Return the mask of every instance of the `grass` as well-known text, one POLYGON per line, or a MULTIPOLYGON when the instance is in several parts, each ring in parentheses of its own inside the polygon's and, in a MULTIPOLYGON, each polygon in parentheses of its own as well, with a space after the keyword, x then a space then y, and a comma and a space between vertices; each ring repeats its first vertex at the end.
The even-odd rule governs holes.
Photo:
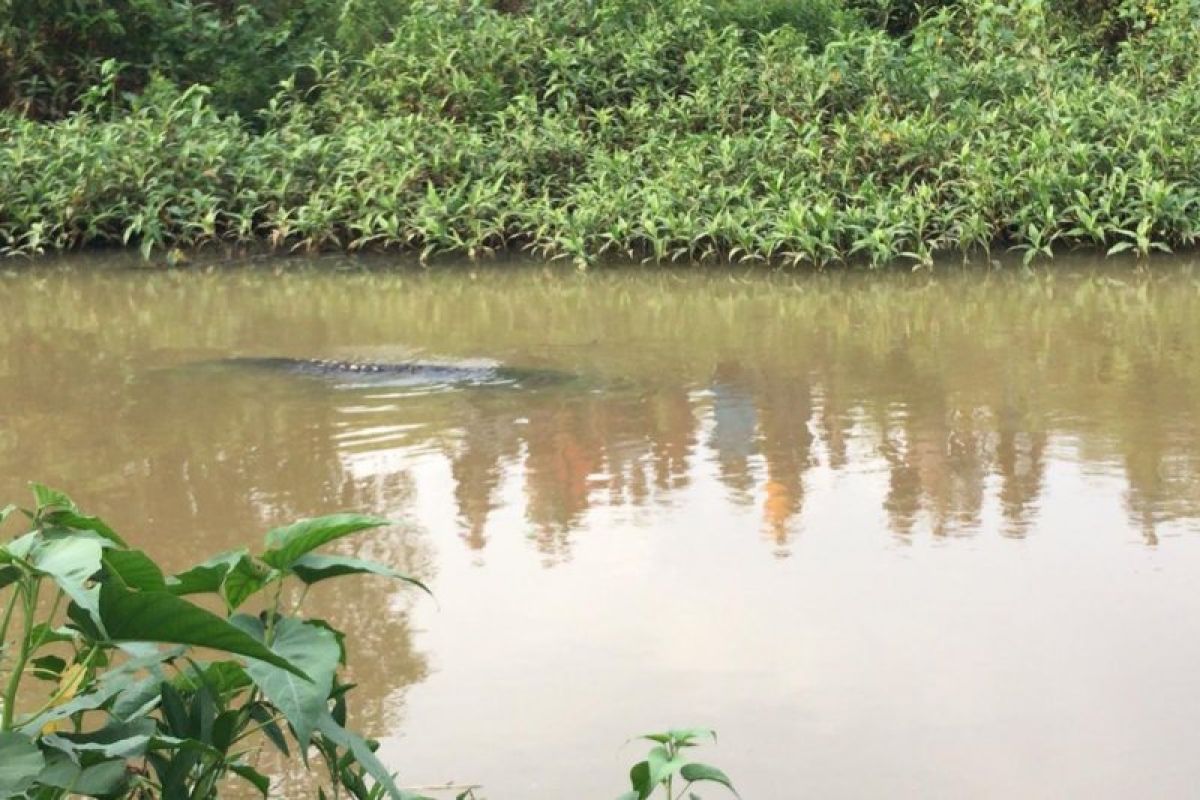
POLYGON ((0 251, 19 255, 98 245, 138 244, 146 255, 213 244, 264 242, 281 249, 393 250, 482 256, 514 248, 585 263, 606 255, 663 260, 754 260, 822 266, 850 262, 928 264, 936 254, 1011 246, 1033 258, 1073 246, 1145 253, 1193 244, 1200 225, 1200 73, 1200 4, 1193 0, 1124 0, 1082 22, 1090 7, 1036 0, 968 0, 936 6, 901 34, 873 22, 864 9, 827 3, 739 4, 681 0, 545 0, 508 14, 480 2, 418 2, 395 22, 387 38, 352 58, 333 46, 319 51, 253 116, 229 112, 206 85, 152 79, 139 94, 121 95, 121 71, 112 65, 64 117, 46 122, 10 110, 0 115, 0 251))

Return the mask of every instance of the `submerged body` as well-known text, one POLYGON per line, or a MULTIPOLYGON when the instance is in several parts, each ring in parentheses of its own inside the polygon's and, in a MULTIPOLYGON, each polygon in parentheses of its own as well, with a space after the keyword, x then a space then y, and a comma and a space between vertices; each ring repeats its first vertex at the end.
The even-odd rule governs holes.
POLYGON ((288 373, 300 376, 333 380, 340 384, 431 385, 540 385, 558 383, 571 379, 569 374, 547 370, 515 368, 492 363, 417 361, 384 362, 293 358, 287 357, 239 357, 222 360, 224 365, 288 373))

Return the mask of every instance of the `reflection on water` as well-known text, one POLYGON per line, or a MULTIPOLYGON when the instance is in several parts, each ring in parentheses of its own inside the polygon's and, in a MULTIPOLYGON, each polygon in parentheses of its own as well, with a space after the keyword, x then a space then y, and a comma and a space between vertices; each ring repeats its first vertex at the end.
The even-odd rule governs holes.
MULTIPOLYGON (((222 271, 214 274, 33 268, 0 276, 0 498, 19 498, 26 478, 58 484, 181 567, 295 517, 348 508, 388 514, 406 523, 361 545, 373 556, 414 570, 434 583, 441 605, 435 610, 381 582, 341 582, 321 591, 317 608, 354 632, 361 725, 387 738, 384 752, 417 781, 479 780, 498 797, 567 796, 581 785, 620 789, 621 758, 610 750, 642 726, 713 723, 735 743, 721 760, 762 798, 791 774, 773 761, 808 744, 810 785, 834 796, 872 794, 855 749, 879 766, 878 789, 905 795, 1025 792, 1036 786, 1110 793, 1123 783, 1084 777, 1083 750, 1021 774, 990 765, 997 752, 1018 757, 1027 726, 1050 732, 1079 707, 1048 705, 1015 676, 1069 668, 1084 686, 1107 687, 1109 675, 1086 659, 1131 645, 1116 627, 1083 628, 1052 585, 1020 582, 1073 565, 1080 589, 1137 563, 1159 577, 1123 578, 1132 601, 1197 612, 1196 602, 1158 596, 1200 551, 1186 536, 1169 563, 1131 559, 1127 547, 1194 531, 1200 515, 1200 284, 1185 263, 1146 274, 1075 263, 1052 275, 965 274, 809 277, 698 272, 571 273, 524 268, 387 273, 222 271), (452 387, 344 386, 265 369, 212 370, 199 366, 229 356, 395 359, 487 359, 575 376, 545 385, 452 387), (969 730, 981 741, 950 748, 974 770, 937 772, 929 755, 897 758, 888 746, 969 730), (1006 640, 992 609, 1038 600, 1046 617, 1006 640), (918 704, 902 700, 906 674, 942 669, 949 675, 918 704), (904 587, 924 622, 875 608, 888 588, 904 587), (996 648, 1000 674, 946 665, 941 656, 985 657, 996 648), (1081 655, 1049 657, 1042 646, 1070 630, 1081 655), (978 707, 975 692, 1001 692, 1016 718, 978 707), (937 642, 921 656, 874 635, 937 642), (969 592, 945 583, 953 566, 974 581, 969 592), (683 611, 711 610, 712 637, 683 611), (977 618, 954 616, 946 604, 975 605, 977 618), (590 698, 573 698, 579 681, 590 681, 590 698), (868 727, 877 712, 893 722, 868 727)), ((1174 730, 1139 701, 1089 725, 1174 730)), ((1198 688, 1182 671, 1192 652, 1166 642, 1153 655, 1181 691, 1198 688)), ((1126 753, 1130 775, 1162 774, 1157 758, 1102 738, 1091 746, 1126 753)))

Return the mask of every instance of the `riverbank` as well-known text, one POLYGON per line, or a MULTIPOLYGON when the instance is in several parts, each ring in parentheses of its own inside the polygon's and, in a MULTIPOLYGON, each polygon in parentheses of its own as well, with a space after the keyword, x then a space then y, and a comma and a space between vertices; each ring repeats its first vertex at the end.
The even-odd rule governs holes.
POLYGON ((755 14, 698 0, 542 3, 508 14, 481 3, 423 3, 392 21, 389 35, 351 60, 333 46, 321 49, 257 110, 231 111, 218 87, 159 78, 123 93, 121 69, 104 70, 67 113, 47 120, 9 110, 0 116, 0 250, 8 255, 127 243, 148 255, 220 241, 316 250, 393 249, 478 256, 512 248, 583 261, 616 255, 688 260, 767 259, 793 264, 928 262, 939 253, 1014 246, 1033 256, 1072 246, 1147 253, 1192 243, 1200 226, 1200 80, 1195 69, 1200 33, 1192 2, 1126 2, 1080 11, 1072 3, 970 1, 943 5, 908 27, 872 17, 862 6, 814 2, 800 11, 755 14))

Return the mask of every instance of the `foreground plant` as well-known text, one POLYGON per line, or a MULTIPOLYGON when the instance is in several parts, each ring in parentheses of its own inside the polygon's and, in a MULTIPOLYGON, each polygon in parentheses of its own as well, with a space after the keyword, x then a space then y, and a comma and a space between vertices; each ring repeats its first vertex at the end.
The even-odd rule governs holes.
POLYGON ((347 695, 352 687, 338 678, 345 659, 341 633, 322 621, 283 612, 284 583, 298 582, 305 587, 333 577, 368 573, 391 577, 425 590, 421 582, 376 563, 314 551, 354 533, 388 524, 386 520, 349 513, 301 521, 269 532, 263 552, 231 551, 170 577, 145 552, 132 548, 100 519, 86 515, 64 494, 36 484, 34 509, 0 508, 0 525, 19 512, 28 519, 30 530, 0 547, 1 647, 0 796, 50 800, 71 795, 129 798, 216 798, 222 781, 234 777, 247 781, 266 798, 271 782, 253 764, 266 743, 311 768, 307 753, 316 750, 328 771, 324 781, 332 796, 416 798, 400 789, 374 753, 374 745, 346 728, 347 695), (218 597, 225 614, 215 614, 185 598, 199 593, 218 597), (50 684, 48 696, 18 708, 36 693, 22 686, 29 678, 50 684), (240 611, 256 596, 263 600, 260 614, 240 611), (221 654, 214 661, 201 658, 197 646, 221 654))
POLYGON ((695 783, 713 783, 721 785, 734 795, 739 796, 729 779, 720 769, 706 764, 689 761, 685 756, 685 751, 696 746, 701 739, 717 740, 715 732, 708 729, 682 729, 644 735, 638 738, 655 743, 646 758, 633 766, 630 772, 631 790, 620 796, 617 800, 645 800, 652 797, 661 788, 664 800, 676 800, 685 796, 692 800, 700 800, 699 796, 690 790, 695 783))

